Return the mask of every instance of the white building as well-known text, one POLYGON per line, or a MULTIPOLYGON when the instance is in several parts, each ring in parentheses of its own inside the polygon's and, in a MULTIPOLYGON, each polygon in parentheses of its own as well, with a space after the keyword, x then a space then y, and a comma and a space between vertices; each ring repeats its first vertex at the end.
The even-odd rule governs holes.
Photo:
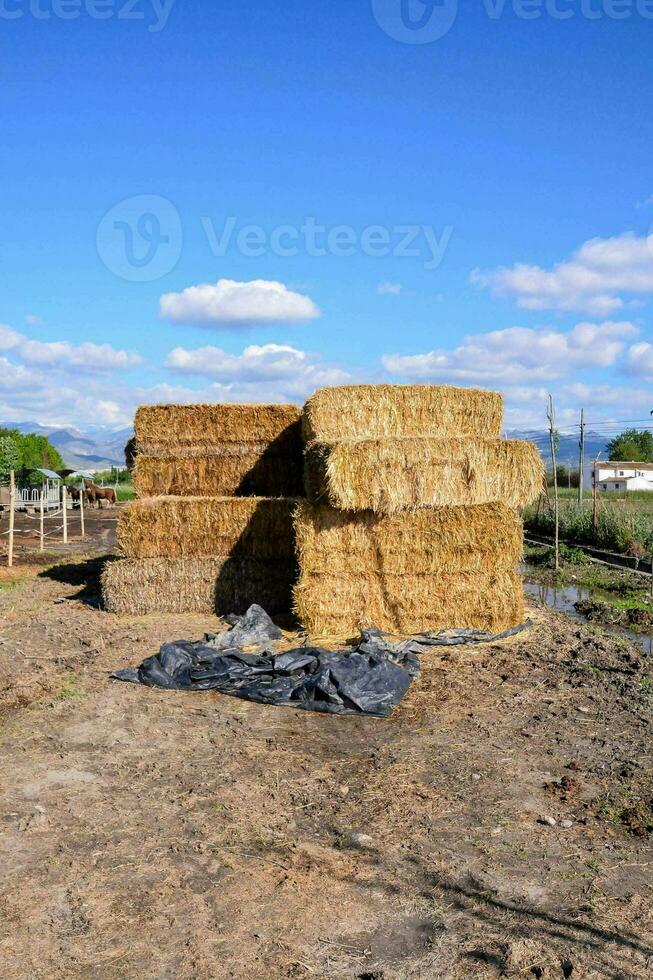
MULTIPOLYGON (((653 491, 653 463, 613 461, 603 461, 599 460, 596 465, 596 475, 597 489, 605 491, 631 491, 638 490, 653 491)), ((592 487, 594 478, 594 462, 586 468, 584 481, 586 486, 592 487)))

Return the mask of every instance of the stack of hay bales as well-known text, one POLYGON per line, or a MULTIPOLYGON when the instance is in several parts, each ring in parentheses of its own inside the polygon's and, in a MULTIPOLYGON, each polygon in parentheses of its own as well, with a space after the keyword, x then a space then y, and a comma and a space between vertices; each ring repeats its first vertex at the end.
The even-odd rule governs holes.
POLYGON ((302 446, 299 408, 292 405, 213 404, 142 406, 135 418, 136 458, 133 486, 139 499, 129 504, 120 517, 116 536, 123 558, 108 564, 102 577, 105 606, 111 611, 138 615, 156 612, 240 613, 255 601, 273 614, 289 611, 296 570, 293 541, 292 513, 302 481, 302 446))
POLYGON ((522 553, 522 523, 515 509, 535 498, 540 491, 543 469, 536 447, 526 442, 500 439, 503 409, 501 396, 493 392, 448 387, 371 385, 321 389, 306 403, 303 414, 306 500, 298 507, 295 524, 301 577, 295 589, 295 610, 309 633, 347 636, 368 625, 398 633, 411 633, 437 627, 469 627, 497 632, 519 624, 524 619, 523 590, 516 568, 522 553))

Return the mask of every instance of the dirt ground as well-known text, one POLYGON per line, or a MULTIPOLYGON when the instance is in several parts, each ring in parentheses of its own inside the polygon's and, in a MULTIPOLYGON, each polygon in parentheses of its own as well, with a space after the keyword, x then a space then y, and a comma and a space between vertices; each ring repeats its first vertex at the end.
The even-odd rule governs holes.
POLYGON ((119 618, 96 607, 98 560, 81 563, 45 569, 21 565, 0 587, 0 701, 2 712, 0 795, 0 973, 11 978, 258 978, 348 977, 369 980, 412 978, 627 978, 653 975, 653 836, 650 721, 653 685, 650 661, 627 643, 533 606, 532 629, 501 643, 434 651, 422 657, 422 673, 390 720, 329 716, 252 704, 210 692, 191 694, 153 690, 110 680, 110 670, 138 663, 166 640, 198 637, 220 624, 206 616, 119 618))

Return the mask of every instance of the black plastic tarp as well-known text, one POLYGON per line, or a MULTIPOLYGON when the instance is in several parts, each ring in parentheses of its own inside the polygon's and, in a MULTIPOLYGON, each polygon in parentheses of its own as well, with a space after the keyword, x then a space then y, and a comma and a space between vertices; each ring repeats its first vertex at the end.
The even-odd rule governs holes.
MULTIPOLYGON (((252 605, 242 617, 229 616, 230 629, 207 635, 200 641, 180 641, 163 644, 157 655, 149 657, 137 668, 118 670, 112 676, 120 680, 175 690, 211 690, 257 702, 341 714, 361 714, 386 717, 401 700, 419 671, 418 653, 433 645, 450 645, 500 638, 477 630, 461 630, 419 635, 399 642, 376 629, 365 629, 357 645, 334 651, 312 646, 301 646, 275 654, 274 643, 283 635, 261 606, 252 605)), ((510 635, 522 627, 499 635, 510 635)))

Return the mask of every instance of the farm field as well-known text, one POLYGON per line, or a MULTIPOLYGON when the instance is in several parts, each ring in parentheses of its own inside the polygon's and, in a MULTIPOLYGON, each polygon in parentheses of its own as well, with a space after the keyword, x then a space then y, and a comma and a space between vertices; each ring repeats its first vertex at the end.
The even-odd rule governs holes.
MULTIPOLYGON (((653 553, 653 492, 637 491, 628 493, 602 492, 598 494, 598 513, 596 530, 593 525, 591 492, 585 491, 582 508, 577 503, 577 490, 561 488, 559 492, 560 522, 560 538, 566 541, 590 545, 625 554, 650 557, 653 553)), ((524 511, 525 529, 547 535, 554 534, 554 523, 552 511, 543 503, 529 506, 524 511)), ((550 499, 553 504, 553 493, 550 489, 550 499)))
POLYGON ((4 836, 0 893, 0 954, 7 976, 182 978, 346 978, 647 977, 653 953, 651 723, 653 691, 650 662, 632 645, 532 605, 533 628, 502 643, 439 651, 421 657, 422 674, 391 719, 335 717, 256 705, 210 692, 193 695, 142 688, 109 680, 110 670, 136 664, 168 639, 197 637, 220 626, 218 619, 196 615, 117 618, 94 607, 98 570, 108 545, 50 568, 21 565, 0 590, 0 700, 2 715, 0 794, 4 836))

